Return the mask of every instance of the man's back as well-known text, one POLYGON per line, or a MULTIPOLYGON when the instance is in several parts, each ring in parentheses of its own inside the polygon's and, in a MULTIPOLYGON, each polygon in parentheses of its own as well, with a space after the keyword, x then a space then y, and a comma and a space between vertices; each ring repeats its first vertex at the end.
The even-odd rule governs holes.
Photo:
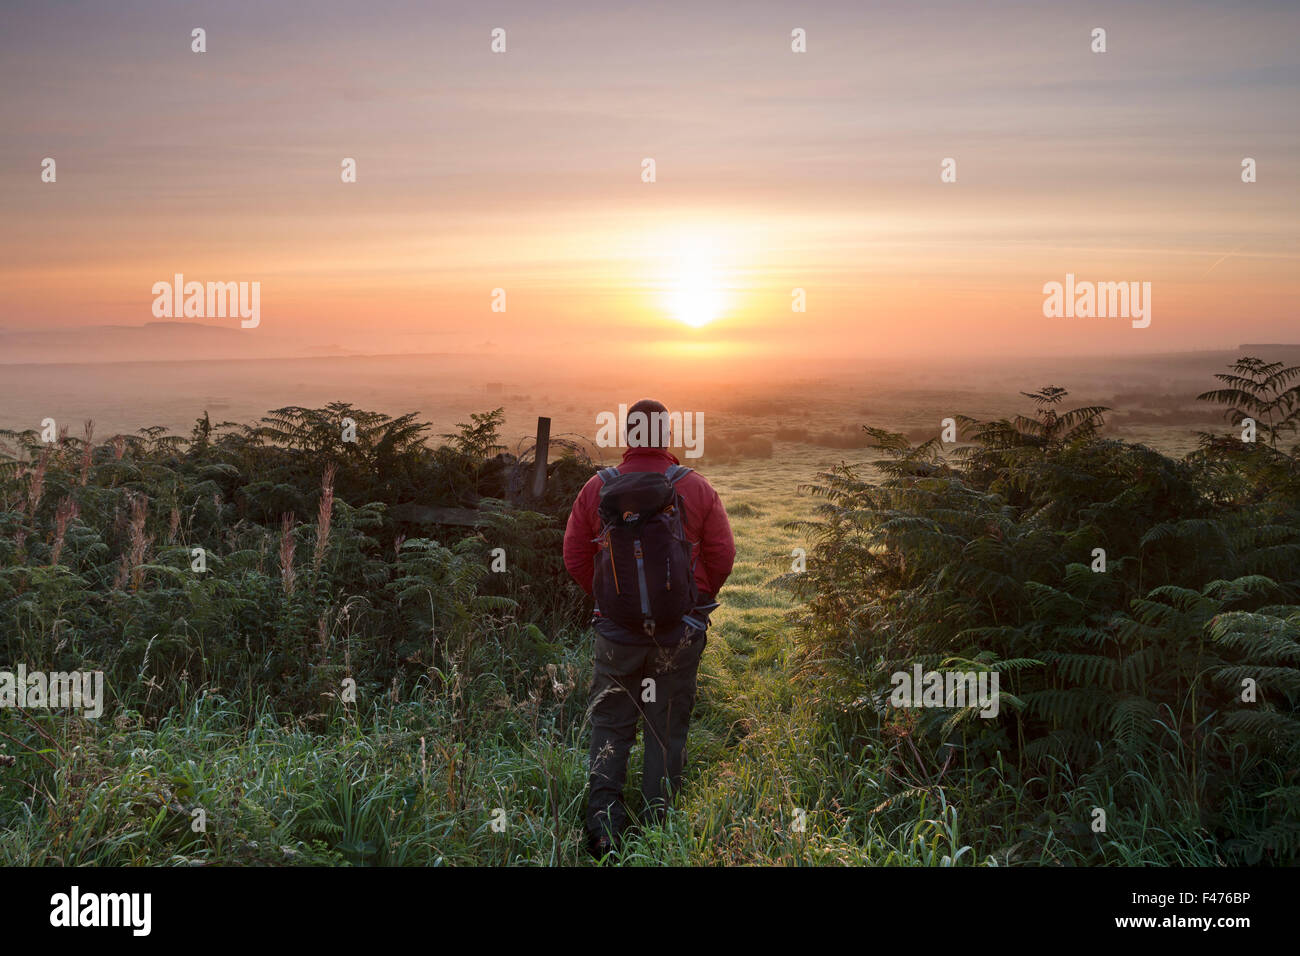
MULTIPOLYGON (((685 533, 692 545, 697 585, 703 597, 714 597, 732 571, 735 555, 735 545, 726 511, 717 493, 703 476, 693 472, 679 481, 677 487, 683 505, 685 533)), ((596 542, 601 526, 597 511, 602 481, 594 475, 577 496, 566 526, 564 545, 565 566, 573 578, 587 593, 591 594, 596 542)), ((651 448, 630 448, 618 467, 621 474, 633 472, 664 472, 679 460, 665 449, 651 448)))
MULTIPOLYGON (((586 828, 592 853, 599 857, 618 845, 629 818, 623 796, 628 756, 635 741, 638 722, 644 722, 643 822, 660 820, 682 780, 688 730, 696 696, 698 667, 707 641, 708 615, 717 594, 733 568, 735 548, 729 521, 719 496, 705 478, 693 472, 677 480, 675 486, 684 521, 673 533, 677 542, 683 534, 690 543, 696 587, 695 608, 667 632, 656 627, 641 634, 599 614, 594 621, 592 684, 588 695, 591 730, 589 787, 586 828)), ((565 528, 564 557, 568 572, 589 595, 593 590, 594 565, 603 526, 598 512, 603 482, 598 474, 588 481, 577 497, 565 528)), ((620 475, 639 472, 664 473, 679 460, 664 447, 629 447, 618 467, 620 475)), ((635 414, 667 414, 662 403, 644 399, 629 410, 629 421, 635 414)), ((640 570, 642 554, 638 540, 636 569, 640 570)), ((670 562, 666 573, 671 578, 674 565, 670 562)), ((641 580, 641 596, 648 594, 641 580)))

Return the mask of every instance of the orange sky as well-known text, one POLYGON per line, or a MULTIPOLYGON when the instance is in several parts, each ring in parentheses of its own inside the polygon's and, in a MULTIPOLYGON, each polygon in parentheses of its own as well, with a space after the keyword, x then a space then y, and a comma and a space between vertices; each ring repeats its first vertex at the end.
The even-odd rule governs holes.
POLYGON ((153 322, 151 285, 180 271, 188 279, 261 283, 261 325, 245 332, 363 352, 489 350, 603 355, 612 339, 665 355, 1067 354, 1228 347, 1244 341, 1297 341, 1300 56, 1295 47, 1300 12, 1286 4, 919 4, 788 6, 691 3, 615 11, 594 3, 488 3, 457 12, 415 3, 313 4, 309 11, 257 3, 7 7, 0 32, 0 79, 8 93, 0 107, 0 210, 0 330, 153 322), (1138 330, 1122 319, 1044 319, 1042 286, 1071 272, 1082 279, 1152 283, 1152 326, 1138 330), (340 183, 341 158, 357 158, 358 182, 340 183), (507 28, 507 53, 490 53, 490 30, 507 28), (790 52, 791 28, 807 29, 808 53, 790 52), (1107 53, 1089 51, 1092 27, 1107 28, 1107 53), (207 29, 207 53, 190 52, 192 27, 207 29), (957 183, 940 183, 942 158, 957 159, 957 183), (1241 183, 1240 162, 1255 157, 1259 182, 1241 183), (40 182, 43 157, 56 158, 58 182, 40 182), (641 183, 641 158, 656 159, 657 182, 641 183), (792 288, 806 290, 807 312, 791 312, 792 288), (491 312, 492 289, 506 289, 507 312, 491 312))

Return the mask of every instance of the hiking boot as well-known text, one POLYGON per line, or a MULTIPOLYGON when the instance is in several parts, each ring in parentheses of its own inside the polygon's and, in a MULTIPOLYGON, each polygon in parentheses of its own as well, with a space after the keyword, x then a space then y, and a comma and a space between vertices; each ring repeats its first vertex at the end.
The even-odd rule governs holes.
POLYGON ((605 856, 617 850, 617 845, 606 835, 603 834, 596 838, 588 836, 587 844, 590 855, 597 861, 603 860, 605 856))

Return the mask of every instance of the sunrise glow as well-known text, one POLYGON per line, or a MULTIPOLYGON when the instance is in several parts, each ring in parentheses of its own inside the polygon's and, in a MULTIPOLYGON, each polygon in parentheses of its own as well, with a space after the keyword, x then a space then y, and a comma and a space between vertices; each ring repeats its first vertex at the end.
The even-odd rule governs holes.
POLYGON ((691 237, 680 241, 674 261, 673 274, 668 278, 667 303, 671 316, 686 325, 697 329, 719 319, 726 305, 718 259, 718 248, 714 241, 700 237, 691 237))

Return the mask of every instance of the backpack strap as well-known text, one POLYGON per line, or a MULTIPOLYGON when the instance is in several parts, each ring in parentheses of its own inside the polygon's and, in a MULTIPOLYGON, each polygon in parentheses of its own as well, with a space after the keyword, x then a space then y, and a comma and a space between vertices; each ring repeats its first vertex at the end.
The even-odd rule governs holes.
POLYGON ((607 483, 614 478, 619 476, 619 472, 617 466, 610 466, 599 470, 597 474, 601 481, 602 485, 607 483))
POLYGON ((668 480, 671 486, 675 486, 681 479, 692 472, 692 469, 679 464, 674 464, 667 469, 665 476, 668 480))

